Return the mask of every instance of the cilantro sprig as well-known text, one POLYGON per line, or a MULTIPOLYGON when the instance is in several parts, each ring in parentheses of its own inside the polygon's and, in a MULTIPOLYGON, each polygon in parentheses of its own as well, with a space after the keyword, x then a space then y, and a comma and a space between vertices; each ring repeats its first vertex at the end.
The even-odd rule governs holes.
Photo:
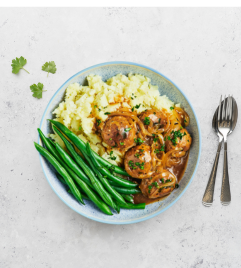
POLYGON ((48 72, 47 76, 48 78, 49 73, 55 74, 56 70, 57 70, 56 65, 54 61, 49 61, 51 62, 47 62, 42 66, 42 70, 46 72, 48 72))
POLYGON ((47 90, 43 90, 43 86, 45 86, 41 83, 36 84, 38 85, 35 84, 31 85, 30 88, 33 94, 32 96, 38 99, 42 98, 42 92, 46 91, 47 90))
POLYGON ((20 58, 13 59, 12 62, 11 67, 12 65, 12 73, 16 74, 19 73, 20 69, 21 69, 25 70, 29 75, 29 72, 24 68, 23 67, 25 64, 26 66, 27 60, 21 56, 20 58))

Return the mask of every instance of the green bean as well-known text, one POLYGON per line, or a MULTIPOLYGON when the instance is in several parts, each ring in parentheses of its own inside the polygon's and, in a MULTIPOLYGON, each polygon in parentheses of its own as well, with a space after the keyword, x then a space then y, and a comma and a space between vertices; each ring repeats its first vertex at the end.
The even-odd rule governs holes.
POLYGON ((56 150, 49 141, 40 130, 38 130, 40 134, 42 140, 44 144, 51 154, 52 153, 55 157, 56 155, 56 158, 62 165, 67 171, 70 175, 76 182, 80 187, 82 189, 81 193, 84 192, 93 203, 103 212, 108 215, 113 215, 109 208, 100 198, 83 180, 85 179, 86 175, 84 174, 85 177, 81 177, 83 178, 81 180, 68 166, 61 158, 56 150))
MULTIPOLYGON (((67 185, 62 176, 58 173, 56 175, 60 182, 66 186, 67 186, 67 185)), ((82 196, 83 198, 83 195, 81 192, 82 196)))
MULTIPOLYGON (((79 167, 67 153, 63 150, 61 146, 57 143, 56 145, 56 149, 57 151, 65 162, 66 163, 68 164, 69 168, 71 168, 81 179, 82 177, 82 171, 79 167)), ((95 189, 89 180, 88 178, 88 181, 86 183, 93 189, 95 189)), ((107 180, 105 181, 103 177, 103 180, 100 181, 103 182, 104 186, 106 186, 105 184, 109 185, 107 180)), ((118 212, 118 208, 117 205, 113 202, 113 208, 117 210, 118 212)), ((115 190, 112 189, 112 192, 116 192, 116 196, 118 197, 120 194, 115 191, 115 190)), ((120 202, 125 204, 125 200, 123 203, 122 199, 124 200, 121 195, 121 197, 122 198, 117 200, 120 201, 118 200, 122 201, 120 202)), ((110 184, 109 187, 111 187, 110 184)))
POLYGON ((54 167, 57 171, 64 179, 68 186, 71 190, 76 199, 83 204, 84 204, 80 193, 78 189, 74 183, 73 179, 71 177, 61 164, 57 161, 55 157, 45 149, 38 144, 34 142, 35 147, 41 155, 45 157, 54 167))
MULTIPOLYGON (((94 165, 97 169, 98 170, 105 176, 114 182, 114 184, 110 182, 111 185, 117 185, 130 188, 136 187, 138 186, 137 184, 127 180, 121 178, 113 175, 109 170, 104 167, 101 166, 96 159, 94 155, 93 153, 91 159, 94 165)), ((80 152, 85 155, 85 154, 84 150, 80 152)))
MULTIPOLYGON (((58 134, 65 144, 68 150, 74 158, 78 165, 83 169, 85 173, 89 178, 93 186, 96 191, 107 204, 114 208, 116 207, 114 202, 109 194, 104 188, 100 182, 96 177, 94 173, 75 150, 71 143, 67 140, 57 128, 53 126, 54 131, 58 134)), ((56 148, 59 153, 61 152, 66 158, 67 160, 67 157, 64 151, 60 145, 56 144, 56 148)), ((74 168, 70 162, 69 164, 69 168, 74 168)))
POLYGON ((124 188, 113 186, 112 186, 116 191, 122 194, 128 194, 126 195, 133 194, 137 194, 142 192, 138 189, 130 189, 124 188))
POLYGON ((68 166, 71 170, 75 172, 77 176, 78 176, 87 184, 92 188, 94 188, 91 182, 84 172, 80 169, 79 165, 77 165, 75 161, 71 158, 69 154, 67 154, 61 146, 57 143, 56 144, 56 149, 59 154, 63 160, 68 166))
POLYGON ((134 199, 132 195, 122 194, 122 197, 127 201, 131 203, 134 203, 134 199))
POLYGON ((86 149, 87 151, 88 156, 84 154, 85 159, 87 160, 95 174, 97 174, 98 177, 106 189, 114 199, 115 199, 120 203, 126 204, 124 203, 126 203, 123 197, 116 191, 112 188, 108 180, 104 177, 102 175, 96 168, 93 163, 93 160, 94 156, 93 152, 90 147, 90 145, 91 144, 87 143, 86 149))
POLYGON ((73 170, 82 180, 92 188, 94 188, 93 187, 89 179, 85 174, 67 153, 63 150, 61 150, 63 156, 60 156, 60 154, 56 149, 56 144, 53 145, 50 141, 50 140, 46 138, 40 129, 38 127, 38 131, 41 138, 44 144, 48 150, 64 167, 68 172, 70 167, 67 163, 67 168, 66 165, 66 161, 63 161, 63 157, 65 156, 73 167, 76 167, 73 170))
POLYGON ((121 208, 132 209, 145 209, 145 205, 147 205, 145 203, 133 204, 127 203, 127 205, 125 205, 121 204, 120 206, 121 208))
MULTIPOLYGON (((86 144, 76 135, 65 126, 61 123, 57 121, 51 120, 49 118, 49 121, 65 134, 73 143, 81 152, 82 150, 86 151, 86 144)), ((121 174, 125 176, 129 176, 127 172, 123 169, 117 166, 115 166, 110 163, 106 160, 94 152, 95 156, 100 163, 104 166, 108 168, 112 167, 113 166, 116 173, 121 174)))
POLYGON ((49 142, 50 142, 53 147, 55 147, 55 143, 52 139, 48 138, 47 138, 49 142))
MULTIPOLYGON (((123 204, 119 204, 119 208, 132 209, 145 209, 145 205, 147 204, 144 203, 136 204, 128 203, 124 204, 126 205, 123 204)), ((82 195, 83 199, 90 200, 83 192, 82 195)), ((59 178, 61 182, 63 180, 59 174, 58 174, 60 178, 59 178)), ((70 193, 72 194, 71 191, 70 193)))
POLYGON ((118 214, 120 213, 120 205, 123 205, 124 206, 128 204, 124 203, 126 204, 120 203, 122 204, 116 203, 114 204, 116 204, 116 208, 115 209, 118 214))

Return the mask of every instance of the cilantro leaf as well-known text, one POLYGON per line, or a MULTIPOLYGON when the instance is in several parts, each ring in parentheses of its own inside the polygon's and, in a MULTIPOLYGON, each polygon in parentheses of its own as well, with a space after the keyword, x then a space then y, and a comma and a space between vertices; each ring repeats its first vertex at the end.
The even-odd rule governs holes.
POLYGON ((30 88, 33 93, 33 94, 32 96, 39 99, 42 98, 42 92, 47 90, 43 90, 43 86, 45 86, 41 83, 36 84, 38 85, 35 84, 31 85, 30 88))
POLYGON ((57 69, 54 61, 49 61, 51 62, 47 62, 42 66, 42 70, 46 72, 48 72, 47 76, 47 78, 49 73, 55 74, 55 73, 57 69))
POLYGON ((21 69, 25 70, 28 74, 29 72, 25 69, 23 67, 27 62, 27 60, 21 56, 20 58, 13 59, 12 62, 11 67, 12 65, 12 73, 17 74, 20 70, 21 69))

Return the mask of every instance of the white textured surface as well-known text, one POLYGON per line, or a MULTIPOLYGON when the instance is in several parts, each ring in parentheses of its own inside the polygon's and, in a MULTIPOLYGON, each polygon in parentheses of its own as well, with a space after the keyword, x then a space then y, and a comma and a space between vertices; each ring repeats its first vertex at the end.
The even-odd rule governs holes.
POLYGON ((240 108, 241 69, 241 9, 226 8, 181 8, 169 9, 143 8, 41 9, 6 9, 0 8, 0 79, 1 83, 0 98, 0 161, 1 165, 0 182, 0 268, 17 267, 87 267, 115 267, 120 268, 125 266, 146 267, 196 268, 203 267, 241 267, 241 212, 240 161, 239 122, 235 131, 229 138, 229 171, 231 183, 232 201, 230 207, 222 207, 219 200, 222 170, 222 154, 217 177, 214 205, 210 208, 203 207, 201 201, 213 161, 217 144, 217 140, 211 129, 211 119, 221 94, 230 93, 234 95, 240 108), (192 184, 182 198, 170 209, 153 219, 137 224, 122 226, 114 226, 97 223, 80 216, 67 207, 51 190, 42 172, 38 156, 32 142, 37 140, 37 131, 44 109, 52 96, 61 84, 78 71, 95 64, 115 60, 125 60, 144 64, 158 70, 171 79, 187 94, 198 115, 202 131, 202 154, 198 171, 192 184), (11 74, 11 60, 16 57, 23 56, 28 60, 26 68, 31 74, 27 74, 22 69, 18 75, 11 74), (42 81, 48 91, 43 94, 42 100, 32 98, 29 86, 42 81), (54 59, 57 66, 57 73, 48 77, 40 70, 43 63, 54 59))

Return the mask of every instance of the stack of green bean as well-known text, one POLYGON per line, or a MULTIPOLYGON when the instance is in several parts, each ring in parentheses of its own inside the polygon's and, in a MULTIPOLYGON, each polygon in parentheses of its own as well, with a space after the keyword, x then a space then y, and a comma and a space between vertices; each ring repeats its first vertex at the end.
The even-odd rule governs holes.
POLYGON ((49 161, 57 171, 57 177, 62 183, 66 185, 67 191, 73 195, 78 202, 85 204, 83 199, 90 200, 103 212, 108 215, 113 215, 109 207, 113 208, 118 213, 120 212, 120 208, 131 209, 145 209, 145 203, 139 204, 133 204, 133 194, 140 193, 140 191, 137 184, 117 176, 116 174, 128 175, 125 170, 117 166, 114 166, 94 152, 90 147, 90 144, 83 142, 80 138, 59 122, 50 120, 54 131, 63 141, 69 153, 66 153, 58 143, 54 143, 50 138, 46 138, 40 129, 37 129, 45 147, 45 149, 35 142, 35 146, 39 153, 49 161), (82 156, 76 152, 75 147, 82 153, 82 156))

